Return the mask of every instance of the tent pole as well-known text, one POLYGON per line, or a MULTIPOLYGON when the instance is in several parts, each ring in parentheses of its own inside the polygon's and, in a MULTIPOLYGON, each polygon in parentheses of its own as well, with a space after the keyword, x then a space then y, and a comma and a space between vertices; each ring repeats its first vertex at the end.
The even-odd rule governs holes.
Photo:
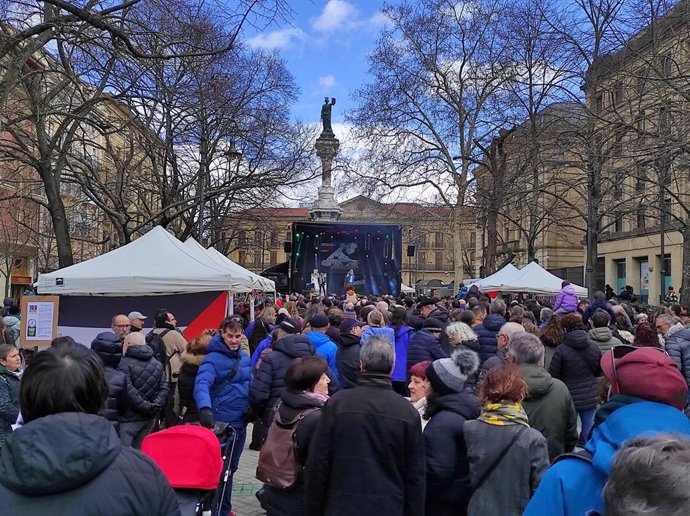
POLYGON ((253 321, 255 318, 255 309, 254 311, 255 295, 253 291, 250 295, 250 321, 253 321))
POLYGON ((227 306, 226 313, 227 316, 232 316, 234 313, 234 294, 232 291, 228 291, 228 299, 226 305, 227 306))

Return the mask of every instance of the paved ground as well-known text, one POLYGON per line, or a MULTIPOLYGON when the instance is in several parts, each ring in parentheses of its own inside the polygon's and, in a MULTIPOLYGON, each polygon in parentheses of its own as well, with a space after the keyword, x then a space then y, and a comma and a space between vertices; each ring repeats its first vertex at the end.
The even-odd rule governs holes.
POLYGON ((250 424, 247 428, 247 437, 244 450, 241 457, 239 468, 234 476, 233 491, 232 495, 233 511, 236 516, 264 516, 266 512, 261 509, 259 502, 254 495, 262 485, 255 477, 257 461, 258 461, 258 451, 253 451, 248 449, 252 429, 250 424))

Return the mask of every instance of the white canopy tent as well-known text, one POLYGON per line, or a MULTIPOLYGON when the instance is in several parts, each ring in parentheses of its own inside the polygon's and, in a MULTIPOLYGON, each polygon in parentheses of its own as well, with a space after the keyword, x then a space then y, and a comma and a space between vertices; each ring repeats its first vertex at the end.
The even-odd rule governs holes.
MULTIPOLYGON (((498 290, 502 292, 519 292, 550 296, 557 295, 561 290, 562 279, 552 274, 539 265, 537 262, 531 262, 512 276, 508 276, 500 280, 500 285, 482 290, 498 290)), ((587 297, 589 293, 587 289, 578 285, 572 284, 577 296, 582 297, 587 297)))
POLYGON ((401 283, 401 293, 407 294, 409 293, 413 294, 416 292, 415 289, 403 283, 401 283))
POLYGON ((504 281, 516 275, 520 270, 510 263, 501 269, 488 277, 480 279, 472 283, 471 285, 476 285, 482 292, 486 292, 500 290, 504 281))
MULTIPOLYGON (((253 290, 268 292, 275 292, 275 282, 269 279, 252 272, 229 259, 213 247, 212 247, 205 250, 208 255, 218 263, 225 265, 234 275, 246 274, 250 279, 253 290)), ((243 291, 235 290, 239 292, 243 291)))
POLYGON ((160 226, 156 226, 143 236, 126 245, 97 257, 51 273, 38 275, 38 290, 40 294, 52 294, 81 296, 138 296, 223 291, 230 290, 234 279, 232 273, 205 254, 193 251, 160 226))

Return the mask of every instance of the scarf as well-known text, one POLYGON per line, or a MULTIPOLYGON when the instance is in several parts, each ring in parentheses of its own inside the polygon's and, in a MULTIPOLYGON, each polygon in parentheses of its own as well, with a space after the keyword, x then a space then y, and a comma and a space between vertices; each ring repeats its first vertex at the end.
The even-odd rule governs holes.
POLYGON ((529 427, 528 418, 520 402, 513 402, 503 401, 499 403, 487 402, 483 408, 480 415, 477 419, 491 425, 502 426, 520 424, 529 427))
POLYGON ((306 397, 318 400, 324 403, 329 399, 328 395, 313 391, 304 391, 303 393, 306 397))

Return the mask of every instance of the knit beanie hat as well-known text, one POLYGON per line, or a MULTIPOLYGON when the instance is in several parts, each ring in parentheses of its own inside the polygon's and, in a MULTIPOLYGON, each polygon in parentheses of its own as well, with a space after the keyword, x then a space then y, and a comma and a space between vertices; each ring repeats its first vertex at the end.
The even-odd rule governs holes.
POLYGON ((442 395, 461 392, 469 375, 473 374, 479 369, 479 356, 473 351, 465 349, 457 349, 452 354, 450 358, 445 358, 436 360, 427 368, 426 373, 427 378, 435 392, 442 395))

